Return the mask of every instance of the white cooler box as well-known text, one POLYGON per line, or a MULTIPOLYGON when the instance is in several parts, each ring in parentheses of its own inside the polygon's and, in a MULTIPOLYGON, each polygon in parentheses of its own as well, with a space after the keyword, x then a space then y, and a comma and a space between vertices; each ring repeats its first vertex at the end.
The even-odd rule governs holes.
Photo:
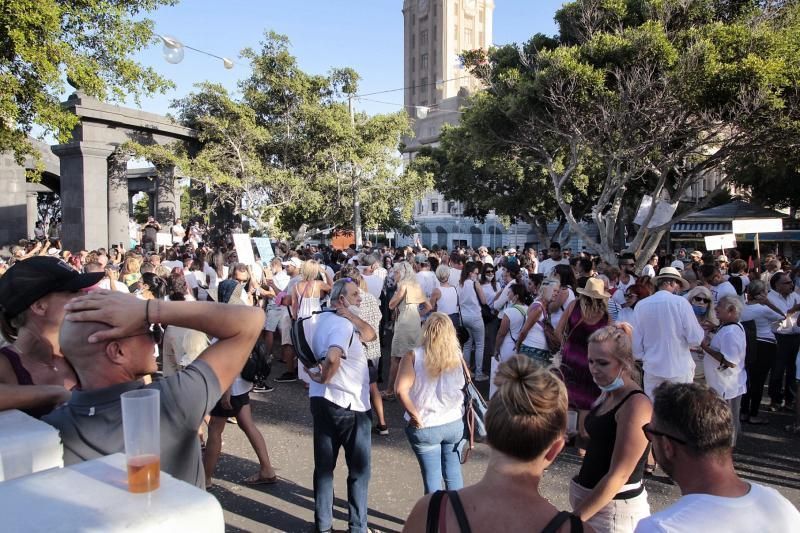
POLYGON ((10 480, 16 478, 49 469, 63 467, 63 449, 59 433, 57 429, 18 410, 0 411, 0 481, 10 480))

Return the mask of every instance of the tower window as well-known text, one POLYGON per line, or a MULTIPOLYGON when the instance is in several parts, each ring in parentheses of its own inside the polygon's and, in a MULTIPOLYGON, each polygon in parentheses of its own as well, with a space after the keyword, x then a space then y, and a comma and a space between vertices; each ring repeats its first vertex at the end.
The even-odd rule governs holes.
POLYGON ((427 53, 423 53, 420 57, 420 68, 423 72, 427 71, 429 65, 428 64, 428 55, 427 53))
MULTIPOLYGON (((429 43, 428 42, 428 30, 422 30, 420 33, 420 46, 423 47, 427 47, 429 43)), ((412 37, 412 44, 413 42, 413 35, 412 37)), ((413 43, 412 46, 413 48, 413 43)))

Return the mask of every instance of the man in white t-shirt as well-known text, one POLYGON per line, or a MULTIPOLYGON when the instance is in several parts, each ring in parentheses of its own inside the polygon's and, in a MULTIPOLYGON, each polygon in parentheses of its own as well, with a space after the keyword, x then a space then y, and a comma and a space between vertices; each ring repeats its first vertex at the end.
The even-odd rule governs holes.
POLYGON ((419 254, 415 256, 415 262, 418 269, 416 273, 416 277, 419 284, 428 299, 431 297, 432 291, 440 286, 440 284, 434 272, 432 272, 428 258, 423 254, 419 254))
POLYGON ((704 385, 665 383, 656 388, 652 421, 642 428, 651 444, 656 461, 680 488, 683 496, 673 505, 640 521, 635 529, 636 533, 668 532, 672 533, 701 531, 705 532, 748 533, 759 531, 787 532, 800 530, 800 512, 784 497, 773 488, 742 480, 735 472, 732 455, 733 420, 730 408, 714 391, 704 385))
POLYGON ((171 225, 170 231, 172 238, 172 242, 175 244, 182 244, 186 233, 186 231, 182 224, 181 218, 177 218, 172 226, 171 225))
POLYGON ((620 271, 620 275, 616 284, 616 290, 613 295, 612 298, 621 306, 625 304, 625 293, 629 287, 636 283, 637 277, 634 273, 635 267, 635 258, 633 254, 623 254, 620 258, 618 264, 620 271))
POLYGON ((371 471, 371 417, 368 364, 362 343, 377 339, 375 330, 357 315, 361 300, 359 288, 355 283, 342 279, 333 284, 330 296, 330 307, 337 312, 320 314, 311 344, 316 358, 321 361, 319 366, 307 370, 312 381, 309 388, 310 406, 313 419, 315 527, 317 531, 331 531, 333 519, 333 476, 339 449, 344 448, 348 469, 348 501, 350 505, 349 531, 367 531, 368 487, 371 471))
POLYGON ((549 258, 542 261, 538 267, 538 273, 548 277, 556 266, 560 264, 569 264, 568 260, 563 258, 560 243, 554 241, 550 244, 549 251, 549 258))
POLYGON ((457 287, 459 283, 464 265, 464 257, 457 252, 451 252, 449 259, 450 274, 448 282, 452 287, 457 287))
POLYGON ((713 304, 715 307, 724 296, 733 296, 738 297, 736 290, 730 282, 724 280, 721 273, 717 267, 712 265, 703 265, 700 269, 700 273, 703 283, 711 292, 713 300, 713 304))

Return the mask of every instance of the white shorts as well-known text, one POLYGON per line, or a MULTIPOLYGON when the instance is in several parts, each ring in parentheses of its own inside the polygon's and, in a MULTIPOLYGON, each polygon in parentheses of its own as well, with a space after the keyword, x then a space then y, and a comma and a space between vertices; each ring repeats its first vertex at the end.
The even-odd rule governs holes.
POLYGON ((694 380, 694 370, 692 372, 683 377, 678 377, 666 378, 646 373, 644 373, 643 385, 644 391, 648 397, 652 400, 654 399, 654 391, 660 384, 665 382, 678 383, 692 383, 694 380))
POLYGON ((284 305, 278 308, 267 310, 263 330, 272 332, 279 331, 281 339, 281 345, 291 345, 291 320, 287 309, 284 305))

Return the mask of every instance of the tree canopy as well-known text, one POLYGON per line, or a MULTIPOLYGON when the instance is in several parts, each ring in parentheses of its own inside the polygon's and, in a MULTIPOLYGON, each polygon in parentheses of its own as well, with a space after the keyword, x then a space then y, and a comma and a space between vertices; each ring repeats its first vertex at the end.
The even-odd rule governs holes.
POLYGON ((645 193, 656 199, 625 249, 647 257, 673 223, 705 206, 756 159, 777 151, 790 152, 797 147, 800 120, 797 91, 800 68, 800 6, 794 2, 694 0, 578 0, 565 4, 556 17, 561 32, 555 37, 536 35, 522 46, 510 45, 463 55, 469 70, 486 84, 486 91, 473 97, 460 125, 444 134, 439 160, 447 163, 437 180, 447 195, 490 187, 516 187, 497 206, 520 190, 520 213, 536 213, 556 220, 553 204, 590 250, 615 263, 614 247, 622 224, 631 221, 622 212, 634 213, 645 193), (710 175, 719 176, 718 184, 705 199, 694 205, 681 204, 673 217, 653 223, 658 203, 677 204, 710 175), (599 239, 590 238, 580 223, 586 217, 599 228, 599 239))
POLYGON ((83 0, 79 2, 63 0, 16 0, 3 2, 2 12, 3 22, 0 26, 0 151, 13 151, 20 163, 27 154, 38 156, 26 139, 35 125, 47 133, 54 133, 59 142, 67 142, 77 122, 76 116, 62 109, 61 102, 66 80, 87 94, 102 100, 121 101, 128 95, 140 95, 164 90, 172 85, 152 69, 143 67, 131 59, 131 54, 144 47, 153 39, 153 23, 140 15, 163 5, 174 5, 178 0, 83 0))
POLYGON ((352 227, 354 192, 360 196, 363 223, 368 227, 390 224, 401 215, 409 216, 415 199, 431 185, 428 176, 400 172, 398 146, 401 136, 410 132, 406 113, 370 116, 363 113, 350 113, 347 98, 357 93, 359 75, 350 68, 333 69, 326 75, 315 75, 304 72, 290 52, 288 38, 268 31, 258 50, 246 49, 242 54, 252 65, 251 75, 239 83, 241 98, 235 98, 220 86, 207 83, 196 86, 198 91, 172 104, 181 123, 198 131, 201 149, 189 164, 189 173, 201 180, 210 188, 215 203, 226 205, 274 235, 308 229, 329 230, 352 227))

